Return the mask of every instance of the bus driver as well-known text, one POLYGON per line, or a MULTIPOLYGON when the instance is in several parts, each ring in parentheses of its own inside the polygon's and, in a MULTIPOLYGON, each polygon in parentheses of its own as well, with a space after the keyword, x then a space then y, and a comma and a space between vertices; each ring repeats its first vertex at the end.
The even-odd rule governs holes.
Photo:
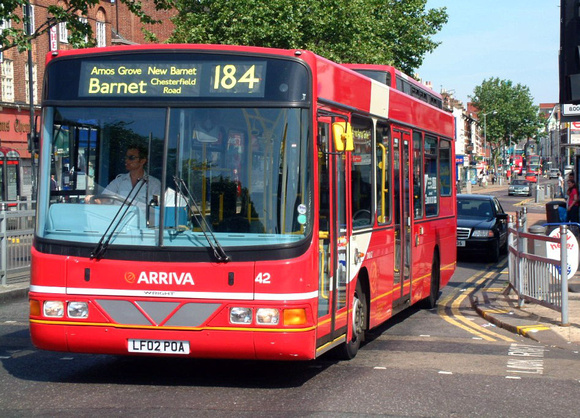
MULTIPOLYGON (((125 199, 133 189, 137 194, 134 201, 139 204, 147 204, 150 199, 155 195, 159 196, 161 191, 161 186, 160 182, 157 178, 147 175, 144 168, 147 162, 147 149, 141 145, 130 145, 125 154, 125 167, 127 172, 119 175, 108 184, 101 194, 100 198, 104 198, 109 195, 125 199), (144 181, 144 184, 137 184, 144 181)), ((87 196, 86 201, 101 203, 99 198, 94 198, 94 196, 87 196)), ((128 202, 132 200, 134 195, 130 195, 128 202)))

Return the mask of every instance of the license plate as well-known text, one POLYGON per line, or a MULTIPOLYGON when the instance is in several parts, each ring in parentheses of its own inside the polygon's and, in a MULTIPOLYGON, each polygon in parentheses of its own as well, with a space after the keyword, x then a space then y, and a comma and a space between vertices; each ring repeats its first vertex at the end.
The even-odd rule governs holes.
POLYGON ((128 351, 135 353, 172 354, 189 354, 190 350, 189 341, 159 340, 128 339, 128 351))
POLYGON ((466 245, 466 241, 464 240, 458 240, 457 242, 457 246, 460 247, 465 247, 466 245))

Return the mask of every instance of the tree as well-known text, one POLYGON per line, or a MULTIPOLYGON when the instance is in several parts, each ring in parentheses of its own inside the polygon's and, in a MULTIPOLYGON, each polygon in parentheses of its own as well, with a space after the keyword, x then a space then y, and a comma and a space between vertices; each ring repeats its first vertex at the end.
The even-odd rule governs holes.
POLYGON ((425 54, 434 50, 438 44, 431 39, 447 21, 448 17, 445 8, 426 10, 426 0, 324 0, 319 1, 305 0, 176 0, 179 13, 174 19, 175 31, 170 41, 182 43, 205 43, 247 45, 293 49, 307 49, 334 61, 341 62, 381 64, 391 64, 411 75, 421 65, 425 54))
POLYGON ((486 141, 491 146, 492 162, 496 163, 503 145, 510 145, 524 139, 528 140, 532 138, 535 140, 540 132, 542 125, 538 107, 533 105, 533 100, 528 87, 520 84, 514 85, 512 81, 495 78, 491 78, 483 81, 481 85, 474 87, 474 95, 470 97, 474 106, 478 109, 478 119, 482 125, 485 121, 486 141))
MULTIPOLYGON (((86 16, 89 9, 99 5, 99 0, 66 0, 60 5, 51 5, 46 8, 51 18, 41 23, 34 29, 32 35, 28 34, 27 26, 29 21, 27 14, 23 11, 29 0, 2 0, 0 7, 0 52, 16 47, 21 53, 30 48, 33 40, 47 33, 51 28, 59 23, 65 23, 69 32, 69 42, 74 47, 94 46, 95 42, 90 24, 80 20, 78 16, 86 16), (4 24, 2 28, 1 22, 10 22, 10 24, 4 24)), ((135 0, 118 0, 125 4, 131 13, 138 17, 143 24, 150 24, 161 23, 145 13, 142 6, 143 1, 135 0)), ((153 1, 157 10, 170 10, 174 5, 174 0, 143 0, 147 1, 153 1)))

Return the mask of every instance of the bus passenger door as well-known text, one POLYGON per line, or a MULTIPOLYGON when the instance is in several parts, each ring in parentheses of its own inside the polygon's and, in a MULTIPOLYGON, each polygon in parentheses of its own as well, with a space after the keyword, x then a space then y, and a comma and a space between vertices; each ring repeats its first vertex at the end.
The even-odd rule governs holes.
POLYGON ((412 219, 410 211, 410 205, 411 193, 409 181, 410 171, 410 156, 411 136, 409 131, 393 128, 392 137, 393 144, 394 206, 395 246, 394 256, 393 287, 393 311, 397 311, 410 303, 411 282, 410 278, 411 264, 411 226, 412 219))
POLYGON ((348 239, 346 209, 346 182, 345 153, 333 153, 333 142, 331 138, 331 117, 325 117, 318 120, 318 165, 319 197, 319 299, 318 314, 319 318, 317 348, 322 350, 319 354, 325 351, 324 347, 332 347, 335 339, 346 332, 346 315, 337 315, 340 310, 346 308, 347 302, 348 268, 348 239))

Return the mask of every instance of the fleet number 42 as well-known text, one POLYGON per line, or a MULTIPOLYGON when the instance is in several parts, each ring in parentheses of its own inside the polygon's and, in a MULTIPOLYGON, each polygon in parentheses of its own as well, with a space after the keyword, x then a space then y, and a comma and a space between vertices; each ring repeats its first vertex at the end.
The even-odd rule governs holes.
POLYGON ((270 279, 270 273, 264 272, 260 272, 255 279, 255 282, 262 284, 271 284, 270 279))

